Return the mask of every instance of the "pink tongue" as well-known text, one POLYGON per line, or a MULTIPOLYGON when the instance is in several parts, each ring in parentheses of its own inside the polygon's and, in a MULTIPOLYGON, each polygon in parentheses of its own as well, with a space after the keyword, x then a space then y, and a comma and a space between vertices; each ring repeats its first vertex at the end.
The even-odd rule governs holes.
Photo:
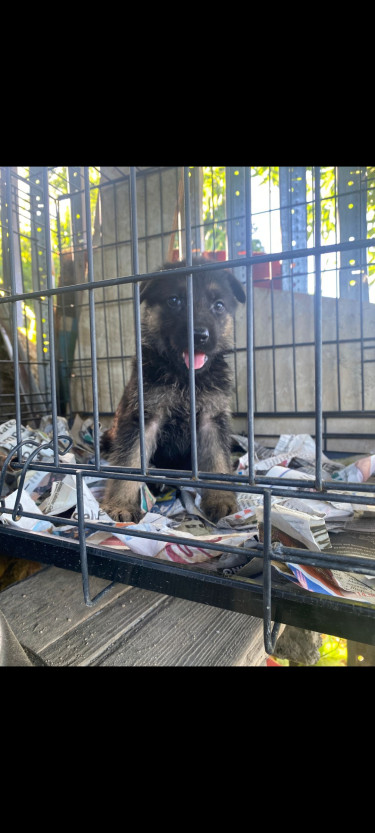
MULTIPOLYGON (((206 353, 196 352, 194 354, 194 368, 195 370, 199 369, 204 365, 206 357, 206 353)), ((188 369, 189 367, 189 356, 188 352, 184 352, 183 355, 184 360, 187 367, 188 369)))

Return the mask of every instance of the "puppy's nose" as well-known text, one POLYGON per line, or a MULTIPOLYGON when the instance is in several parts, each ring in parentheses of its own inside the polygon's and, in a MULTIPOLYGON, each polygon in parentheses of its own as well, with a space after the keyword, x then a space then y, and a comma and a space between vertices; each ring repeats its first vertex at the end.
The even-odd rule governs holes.
POLYGON ((206 328, 195 328, 194 333, 194 341, 195 345, 200 346, 204 345, 208 340, 209 338, 209 330, 206 328))

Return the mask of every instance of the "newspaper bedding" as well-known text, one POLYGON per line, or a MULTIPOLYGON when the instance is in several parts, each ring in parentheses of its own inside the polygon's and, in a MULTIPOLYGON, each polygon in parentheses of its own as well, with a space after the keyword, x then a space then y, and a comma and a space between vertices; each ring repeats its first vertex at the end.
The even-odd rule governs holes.
MULTIPOLYGON (((87 476, 83 481, 83 491, 85 518, 98 524, 98 529, 86 528, 86 542, 91 546, 107 547, 186 565, 197 564, 224 575, 246 573, 247 564, 259 555, 259 551, 250 552, 261 539, 263 515, 263 496, 257 494, 237 493, 238 512, 222 519, 214 526, 200 510, 200 494, 193 488, 172 489, 166 487, 158 497, 153 496, 145 483, 141 488, 142 507, 145 513, 139 524, 115 522, 99 507, 105 484, 103 479, 87 476), (140 537, 132 533, 137 531, 174 535, 172 542, 140 537), (220 545, 233 547, 237 551, 229 553, 220 549, 220 545), (112 527, 111 532, 100 527, 104 523, 112 527), (215 544, 215 549, 207 549, 207 543, 215 544)), ((374 558, 375 507, 373 493, 367 505, 355 503, 355 484, 365 482, 375 475, 375 454, 371 454, 347 466, 321 455, 324 477, 340 482, 354 482, 350 503, 304 499, 272 495, 271 514, 274 552, 280 543, 323 553, 327 551, 336 555, 363 555, 374 558)), ((78 518, 75 475, 28 470, 20 497, 23 512, 36 513, 38 519, 0 513, 0 523, 47 535, 78 539, 78 527, 69 522, 78 518), (61 523, 50 520, 49 516, 61 518, 61 523)), ((278 575, 308 590, 345 598, 375 603, 375 576, 273 561, 272 566, 278 575)), ((281 435, 274 450, 255 444, 255 471, 257 475, 310 481, 314 479, 315 463, 315 442, 308 434, 290 435, 281 435)), ((58 434, 69 435, 73 443, 71 450, 60 458, 61 463, 77 464, 93 462, 93 423, 91 419, 83 420, 77 414, 71 430, 64 418, 58 418, 58 434)), ((22 459, 26 460, 35 449, 35 443, 48 443, 52 437, 52 422, 50 417, 43 417, 38 431, 22 426, 22 459)), ((5 473, 2 503, 3 508, 14 509, 20 470, 14 469, 10 462, 5 473)), ((0 468, 17 441, 15 419, 0 425, 0 468)), ((246 477, 248 473, 247 437, 233 434, 234 443, 244 452, 236 461, 236 474, 246 477)), ((53 462, 53 449, 42 448, 36 460, 53 462)))

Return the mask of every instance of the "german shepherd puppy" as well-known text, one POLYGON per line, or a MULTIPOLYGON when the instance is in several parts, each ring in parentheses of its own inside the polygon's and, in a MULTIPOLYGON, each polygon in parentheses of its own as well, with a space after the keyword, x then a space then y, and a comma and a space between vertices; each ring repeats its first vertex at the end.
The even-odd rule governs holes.
MULTIPOLYGON (((142 351, 146 465, 166 469, 190 470, 191 464, 188 331, 186 276, 174 274, 142 281, 140 296, 144 307, 142 325, 142 351)), ((224 354, 233 345, 233 317, 237 303, 246 301, 243 287, 230 271, 223 269, 193 272, 194 365, 198 467, 201 472, 231 473, 230 434, 231 379, 224 354)), ((102 452, 112 466, 140 468, 138 384, 136 362, 134 358, 132 374, 117 409, 112 427, 104 433, 101 442, 102 452)), ((108 479, 102 506, 114 520, 138 522, 142 514, 140 507, 140 484, 136 481, 108 479)), ((213 523, 236 510, 235 495, 228 491, 203 488, 201 509, 213 523)), ((163 271, 185 265, 185 261, 164 264, 163 271)), ((195 258, 192 267, 207 263, 206 258, 195 258)))

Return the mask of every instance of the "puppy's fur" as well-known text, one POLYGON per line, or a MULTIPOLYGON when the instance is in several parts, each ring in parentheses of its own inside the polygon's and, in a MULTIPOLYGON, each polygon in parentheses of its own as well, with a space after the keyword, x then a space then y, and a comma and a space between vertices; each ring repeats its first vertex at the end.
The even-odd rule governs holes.
MULTIPOLYGON (((166 469, 191 470, 188 332, 186 276, 168 275, 142 282, 141 297, 144 307, 142 326, 142 351, 146 464, 166 469)), ((223 355, 233 344, 233 317, 237 303, 246 301, 243 287, 229 270, 221 269, 193 273, 194 363, 198 466, 201 472, 231 473, 230 444, 230 425, 231 383, 229 369, 223 355)), ((102 436, 102 450, 112 466, 140 468, 139 411, 137 368, 134 360, 132 373, 116 412, 112 427, 102 436)), ((141 515, 139 495, 140 485, 137 481, 107 480, 103 507, 113 519, 125 521, 139 520, 141 515)), ((204 488, 202 492, 202 509, 213 522, 236 510, 236 502, 233 492, 204 488)), ((164 264, 164 270, 185 266, 185 262, 164 264)), ((194 259, 193 266, 207 263, 207 259, 194 259)))

